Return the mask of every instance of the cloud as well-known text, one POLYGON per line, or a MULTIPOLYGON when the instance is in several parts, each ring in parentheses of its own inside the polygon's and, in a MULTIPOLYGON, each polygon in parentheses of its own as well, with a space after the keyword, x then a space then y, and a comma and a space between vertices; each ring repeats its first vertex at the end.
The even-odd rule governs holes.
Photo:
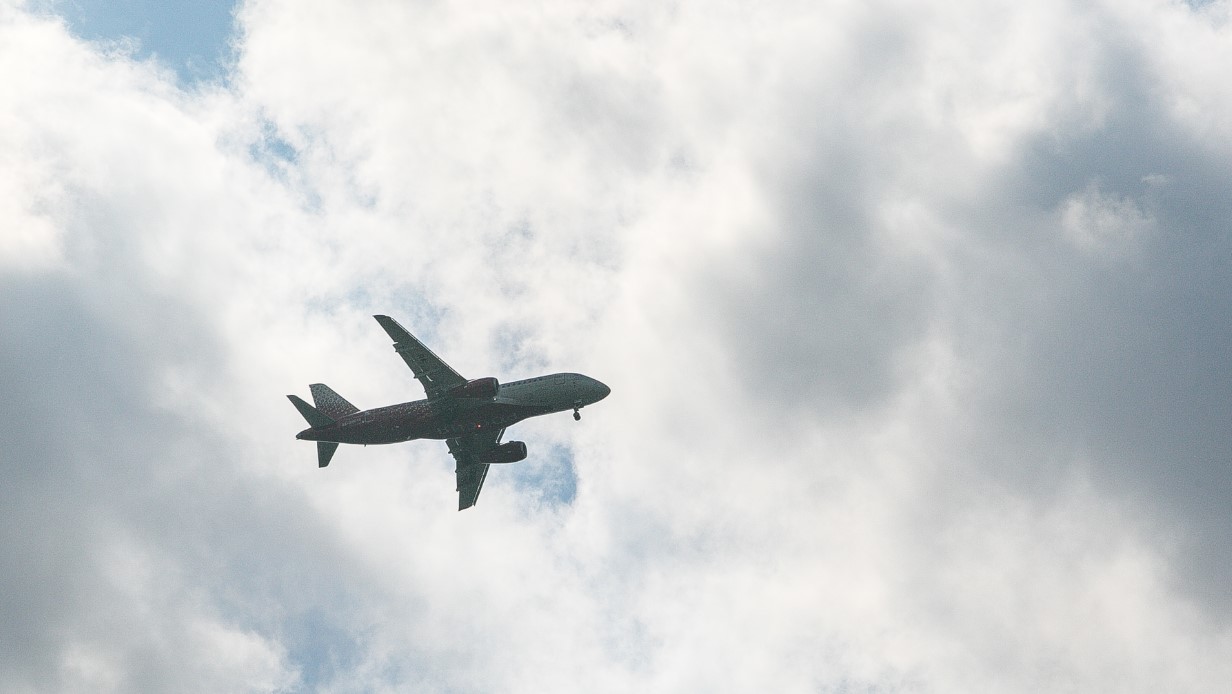
POLYGON ((248 2, 238 10, 237 62, 227 84, 181 91, 159 66, 74 40, 61 23, 9 3, 0 13, 0 63, 14 78, 0 99, 0 284, 4 542, 0 682, 11 691, 290 691, 735 689, 925 691, 1211 691, 1230 679, 1227 542, 1227 263, 1226 89, 1195 51, 1227 52, 1226 3, 1115 5, 640 6, 626 3, 460 13, 445 5, 248 2), (540 463, 494 469, 477 509, 454 513, 451 463, 438 443, 342 449, 326 471, 293 436, 302 423, 281 396, 322 380, 363 408, 414 398, 418 389, 369 315, 394 314, 466 375, 517 378, 555 370, 585 371, 611 384, 614 394, 583 417, 533 419, 513 429, 540 463))
POLYGON ((89 0, 66 2, 55 0, 37 0, 29 5, 55 12, 64 18, 75 35, 87 40, 114 45, 118 44, 131 54, 142 59, 151 58, 176 71, 178 78, 189 84, 194 81, 216 80, 222 76, 223 66, 227 59, 227 40, 231 30, 233 3, 151 2, 147 0, 135 0, 119 4, 89 0))
POLYGON ((1102 194, 1094 182, 1080 194, 1075 194, 1066 199, 1061 210, 1062 227, 1072 243, 1083 250, 1092 253, 1116 254, 1125 252, 1144 236, 1152 232, 1155 225, 1154 220, 1134 199, 1114 197, 1102 194))

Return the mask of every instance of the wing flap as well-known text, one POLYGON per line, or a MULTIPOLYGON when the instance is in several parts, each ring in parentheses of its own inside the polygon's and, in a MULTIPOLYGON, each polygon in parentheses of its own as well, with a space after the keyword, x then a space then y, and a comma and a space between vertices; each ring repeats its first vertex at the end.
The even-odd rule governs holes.
POLYGON ((447 445, 456 462, 457 491, 459 495, 459 511, 475 506, 488 471, 489 465, 477 462, 478 456, 498 445, 504 429, 487 431, 449 439, 447 445))
POLYGON ((457 471, 458 487, 458 510, 461 511, 476 505, 478 497, 490 466, 486 464, 477 464, 457 471))
POLYGON ((388 316, 376 315, 374 317, 394 342, 394 348, 424 387, 430 400, 442 396, 451 388, 464 384, 466 380, 446 363, 393 319, 388 316))

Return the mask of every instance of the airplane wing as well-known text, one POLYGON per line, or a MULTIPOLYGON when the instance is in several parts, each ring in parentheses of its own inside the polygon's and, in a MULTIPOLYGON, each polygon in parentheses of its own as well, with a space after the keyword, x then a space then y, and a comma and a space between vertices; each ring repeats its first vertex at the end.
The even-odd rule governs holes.
POLYGON ((395 350, 410 368, 416 378, 421 382, 429 399, 434 399, 445 394, 450 388, 466 383, 465 379, 393 319, 383 315, 373 316, 393 340, 395 350))
POLYGON ((456 461, 457 490, 459 494, 459 511, 475 505, 490 465, 475 462, 475 458, 480 454, 498 445, 504 429, 497 430, 489 430, 450 439, 446 442, 450 452, 456 461))

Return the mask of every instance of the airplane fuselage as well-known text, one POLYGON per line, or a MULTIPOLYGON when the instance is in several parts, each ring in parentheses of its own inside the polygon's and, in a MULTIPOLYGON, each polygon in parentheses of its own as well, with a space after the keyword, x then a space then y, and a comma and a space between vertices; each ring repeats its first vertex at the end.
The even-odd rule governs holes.
POLYGON ((306 429, 295 438, 305 440, 370 445, 398 443, 418 439, 450 439, 489 430, 498 431, 530 417, 580 408, 603 399, 610 391, 607 386, 596 380, 580 374, 560 373, 519 381, 500 384, 497 394, 490 398, 466 398, 444 397, 414 401, 356 412, 338 419, 331 425, 306 429))

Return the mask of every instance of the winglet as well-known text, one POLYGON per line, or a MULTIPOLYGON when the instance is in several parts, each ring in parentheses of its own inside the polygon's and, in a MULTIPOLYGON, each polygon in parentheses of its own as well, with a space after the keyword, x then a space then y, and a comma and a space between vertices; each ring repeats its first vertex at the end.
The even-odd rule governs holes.
POLYGON ((395 320, 386 315, 374 315, 374 317, 395 343, 399 343, 416 342, 415 338, 395 320))
POLYGON ((313 428, 317 428, 332 425, 335 421, 304 401, 296 395, 287 395, 289 399, 305 419, 313 428))

